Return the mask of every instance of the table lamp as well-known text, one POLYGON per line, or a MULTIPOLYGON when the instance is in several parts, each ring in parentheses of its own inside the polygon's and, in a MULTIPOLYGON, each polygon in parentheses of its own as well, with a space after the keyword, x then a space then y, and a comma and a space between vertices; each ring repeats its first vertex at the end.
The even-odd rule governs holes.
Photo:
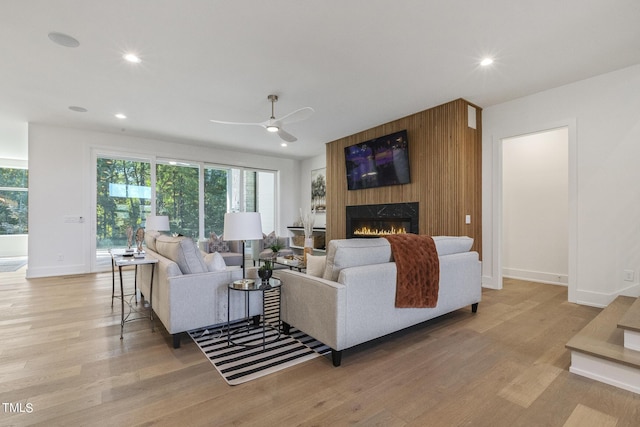
POLYGON ((164 216, 148 215, 146 218, 146 227, 145 225, 146 230, 163 231, 170 231, 170 226, 168 216, 164 216))
POLYGON ((260 213, 256 212, 236 212, 232 213, 226 213, 224 219, 224 229, 223 234, 224 240, 231 241, 238 240, 242 241, 242 262, 243 280, 245 277, 245 242, 248 240, 259 240, 263 238, 260 213))

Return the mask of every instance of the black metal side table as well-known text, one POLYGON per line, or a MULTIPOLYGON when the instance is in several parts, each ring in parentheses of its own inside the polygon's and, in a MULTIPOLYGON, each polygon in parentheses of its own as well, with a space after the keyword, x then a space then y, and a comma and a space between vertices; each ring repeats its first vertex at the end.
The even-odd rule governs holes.
POLYGON ((281 280, 271 277, 265 285, 260 279, 244 279, 233 282, 228 285, 227 318, 227 339, 228 345, 236 345, 246 347, 261 347, 265 349, 267 344, 277 341, 280 335, 281 280), (245 324, 231 331, 231 292, 244 292, 245 324), (252 294, 262 297, 262 316, 250 314, 250 299, 252 294), (275 336, 267 339, 267 330, 273 330, 277 332, 275 336))
MULTIPOLYGON (((134 257, 117 257, 113 259, 114 265, 118 267, 120 280, 121 310, 121 332, 120 339, 123 339, 124 324, 129 321, 144 319, 149 319, 151 323, 151 330, 154 331, 152 299, 153 295, 153 278, 156 264, 159 263, 157 259, 149 257, 144 257, 140 258, 134 257), (124 292, 122 269, 124 267, 132 265, 136 266, 136 273, 138 265, 143 265, 146 264, 150 264, 151 266, 150 293, 148 303, 148 307, 143 307, 143 309, 149 309, 147 314, 141 313, 140 309, 134 309, 130 301, 126 301, 126 296, 124 292), (131 317, 133 312, 143 314, 143 317, 131 317), (125 314, 125 302, 129 307, 129 313, 125 314)), ((130 296, 132 299, 137 297, 136 292, 130 296)))

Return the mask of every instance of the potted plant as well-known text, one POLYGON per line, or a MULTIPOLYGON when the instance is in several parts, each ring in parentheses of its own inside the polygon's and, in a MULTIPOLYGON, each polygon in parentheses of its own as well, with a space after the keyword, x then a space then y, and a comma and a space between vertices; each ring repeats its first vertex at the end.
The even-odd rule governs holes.
POLYGON ((279 252, 282 248, 282 245, 281 245, 277 242, 270 246, 271 251, 272 250, 274 258, 277 257, 277 256, 279 252))
POLYGON ((258 275, 262 280, 262 285, 264 286, 268 286, 268 281, 270 277, 271 277, 273 272, 273 268, 272 261, 268 260, 265 260, 263 265, 258 269, 258 275))

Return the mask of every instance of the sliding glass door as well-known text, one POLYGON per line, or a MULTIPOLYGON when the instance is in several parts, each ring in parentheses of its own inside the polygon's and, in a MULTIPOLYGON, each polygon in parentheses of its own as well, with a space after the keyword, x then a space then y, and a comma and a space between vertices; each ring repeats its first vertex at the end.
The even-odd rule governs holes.
POLYGON ((226 212, 248 211, 261 213, 263 230, 267 234, 276 229, 276 172, 247 169, 167 159, 153 159, 119 158, 115 156, 98 155, 96 161, 96 271, 110 267, 107 249, 127 246, 127 228, 144 228, 146 218, 149 214, 168 215, 170 224, 170 233, 179 234, 198 240, 208 239, 212 231, 221 236, 224 229, 224 216, 226 212))
POLYGON ((199 210, 199 192, 200 172, 199 165, 182 162, 168 161, 157 162, 156 169, 156 215, 168 215, 171 228, 170 232, 190 237, 197 240, 200 235, 199 220, 200 215, 199 210))
POLYGON ((127 228, 131 227, 135 230, 143 225, 145 219, 151 209, 151 189, 150 162, 141 160, 109 158, 97 158, 97 195, 96 218, 96 249, 101 252, 113 247, 125 247, 127 243, 127 228))

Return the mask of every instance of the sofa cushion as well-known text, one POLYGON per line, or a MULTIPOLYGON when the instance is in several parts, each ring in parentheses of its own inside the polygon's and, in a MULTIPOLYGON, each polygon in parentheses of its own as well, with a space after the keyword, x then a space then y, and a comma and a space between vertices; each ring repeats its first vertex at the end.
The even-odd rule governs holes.
POLYGON ((326 255, 319 256, 315 256, 307 253, 306 260, 306 274, 316 277, 322 277, 325 270, 326 264, 326 255))
POLYGON ((184 236, 176 237, 161 235, 156 238, 156 252, 165 257, 175 262, 178 266, 183 274, 202 273, 208 271, 201 253, 192 239, 184 236))
POLYGON ((156 241, 157 237, 161 235, 160 231, 150 230, 145 233, 145 243, 146 247, 153 251, 157 252, 156 247, 156 241))
POLYGON ((207 267, 207 270, 211 272, 218 271, 222 271, 226 270, 226 266, 225 261, 220 253, 215 252, 213 253, 209 253, 204 256, 204 261, 207 267))
POLYGON ((390 245, 387 239, 381 238, 356 238, 354 239, 339 239, 330 241, 326 257, 326 265, 323 278, 328 280, 337 281, 340 271, 344 268, 390 262, 392 257, 390 245))
POLYGON ((433 239, 439 256, 447 255, 455 253, 468 252, 471 248, 475 239, 465 236, 434 236, 433 239))
POLYGON ((212 253, 214 252, 218 252, 222 253, 230 251, 229 246, 227 242, 223 240, 223 236, 217 236, 215 232, 211 232, 209 242, 208 252, 212 253))

